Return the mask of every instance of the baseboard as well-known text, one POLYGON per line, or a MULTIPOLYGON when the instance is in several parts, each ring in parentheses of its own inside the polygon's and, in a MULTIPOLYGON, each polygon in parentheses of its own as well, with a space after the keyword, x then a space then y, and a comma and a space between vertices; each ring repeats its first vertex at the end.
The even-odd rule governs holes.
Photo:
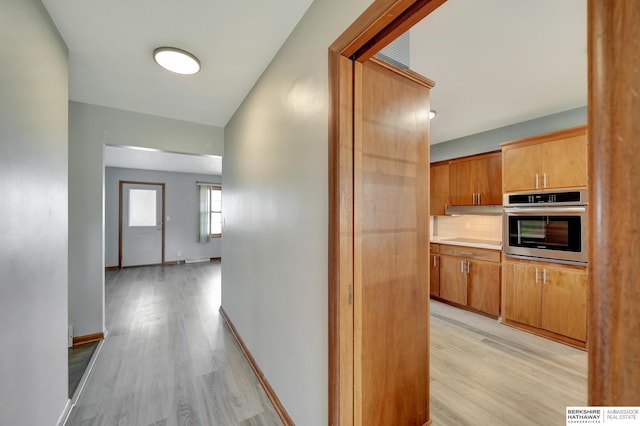
POLYGON ((210 258, 210 261, 221 261, 222 258, 220 257, 214 257, 210 258))
POLYGON ((295 424, 287 412, 282 403, 269 383, 241 338, 232 322, 224 310, 222 306, 220 306, 219 311, 222 317, 242 351, 266 393, 268 397, 285 426, 295 426, 295 424))
POLYGON ((56 426, 64 426, 66 423, 70 415, 72 407, 72 403, 71 399, 68 399, 63 411, 59 417, 58 422, 57 420, 56 426))
POLYGON ((121 269, 119 266, 107 266, 106 268, 105 266, 105 271, 113 271, 121 269))
POLYGON ((104 332, 99 332, 101 333, 97 333, 79 336, 74 336, 73 339, 73 346, 76 346, 103 340, 104 338, 104 332))
MULTIPOLYGON (((64 426, 66 423, 82 394, 95 365, 97 359, 101 351, 105 341, 101 340, 93 353, 91 358, 71 399, 68 400, 67 406, 66 411, 67 410, 63 423, 58 422, 58 426, 64 426)), ((105 332, 105 337, 109 333, 105 332)))

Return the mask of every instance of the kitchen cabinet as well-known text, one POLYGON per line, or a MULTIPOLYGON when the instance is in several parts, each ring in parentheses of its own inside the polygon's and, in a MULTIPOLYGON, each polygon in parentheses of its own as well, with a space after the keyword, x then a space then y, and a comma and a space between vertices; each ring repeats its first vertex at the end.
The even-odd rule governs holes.
POLYGON ((430 246, 430 295, 435 296, 440 296, 440 264, 439 245, 431 243, 430 246))
POLYGON ((435 163, 430 165, 430 215, 434 216, 439 215, 445 215, 446 207, 450 205, 449 194, 449 177, 450 173, 449 166, 449 162, 443 163, 435 163))
MULTIPOLYGON (((504 287, 504 293, 503 316, 506 323, 513 322, 533 327, 540 330, 546 337, 563 336, 579 342, 586 342, 586 327, 587 275, 585 267, 569 266, 540 262, 506 260, 503 265, 504 287)), ((568 342, 578 346, 584 347, 584 345, 568 342)))
POLYGON ((467 285, 466 260, 449 256, 440 256, 441 263, 440 274, 441 274, 440 291, 440 297, 446 300, 463 305, 467 305, 467 285))
POLYGON ((451 205, 502 205, 502 157, 500 152, 495 152, 451 161, 449 167, 450 173, 449 190, 449 194, 451 205))
POLYGON ((440 245, 440 298, 457 304, 466 306, 471 308, 497 317, 500 312, 500 277, 501 273, 500 260, 500 251, 496 250, 481 249, 462 246, 440 245))
POLYGON ((578 127, 502 144, 503 168, 503 184, 505 193, 513 192, 587 187, 587 130, 586 126, 578 127))

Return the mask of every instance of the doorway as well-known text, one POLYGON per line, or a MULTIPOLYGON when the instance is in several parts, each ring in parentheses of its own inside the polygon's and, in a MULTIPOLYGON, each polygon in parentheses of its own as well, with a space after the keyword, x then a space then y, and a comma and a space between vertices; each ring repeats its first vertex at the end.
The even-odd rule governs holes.
MULTIPOLYGON (((589 324, 589 405, 637 405, 639 390, 636 384, 624 379, 627 373, 637 377, 639 363, 635 362, 638 344, 629 335, 637 336, 637 321, 631 321, 627 310, 638 298, 637 289, 629 276, 636 276, 637 267, 632 259, 618 259, 615 254, 628 252, 628 247, 638 245, 631 232, 613 233, 608 231, 624 226, 634 228, 632 219, 615 222, 614 208, 631 211, 623 208, 636 180, 628 178, 633 162, 623 153, 637 150, 637 125, 632 118, 637 112, 637 103, 630 98, 639 77, 631 71, 637 54, 624 40, 634 38, 639 31, 633 19, 638 17, 640 10, 621 1, 590 0, 589 5, 589 60, 591 71, 589 84, 590 100, 589 133, 592 137, 589 152, 593 192, 591 202, 597 213, 590 220, 590 259, 591 269, 589 309, 593 316, 589 324), (630 55, 628 63, 623 63, 617 49, 630 55), (620 189, 610 196, 609 189, 618 187, 630 190, 626 193, 620 189), (608 90, 606 84, 611 81, 618 82, 613 90, 608 90), (618 98, 628 100, 627 103, 616 102, 618 98), (612 173, 613 159, 618 165, 612 173), (622 329, 630 332, 625 339, 622 329), (609 141, 620 143, 618 147, 609 141)), ((354 311, 350 302, 354 296, 354 255, 353 201, 356 195, 353 183, 354 98, 351 89, 354 81, 353 62, 363 62, 440 5, 443 1, 398 1, 377 1, 347 29, 330 48, 330 88, 332 97, 330 127, 330 237, 329 330, 330 338, 329 371, 330 375, 329 400, 331 424, 354 424, 353 376, 354 372, 353 338, 354 311)))
POLYGON ((119 181, 120 214, 119 227, 119 267, 123 267, 164 264, 164 239, 165 233, 164 216, 165 204, 164 200, 165 184, 161 183, 119 181))

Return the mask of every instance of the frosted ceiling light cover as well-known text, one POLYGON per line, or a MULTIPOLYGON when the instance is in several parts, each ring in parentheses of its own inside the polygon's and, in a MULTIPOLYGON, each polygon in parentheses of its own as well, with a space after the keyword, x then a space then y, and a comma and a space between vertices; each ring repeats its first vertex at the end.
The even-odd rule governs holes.
POLYGON ((166 69, 172 72, 180 74, 196 74, 200 69, 200 62, 195 56, 188 52, 180 49, 169 47, 162 47, 154 50, 153 56, 157 64, 166 69))

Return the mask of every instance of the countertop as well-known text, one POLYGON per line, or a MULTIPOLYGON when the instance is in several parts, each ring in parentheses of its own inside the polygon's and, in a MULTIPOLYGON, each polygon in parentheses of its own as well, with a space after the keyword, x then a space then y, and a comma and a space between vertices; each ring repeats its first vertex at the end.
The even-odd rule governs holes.
POLYGON ((457 238, 450 237, 446 237, 430 236, 430 243, 444 244, 464 246, 498 250, 502 250, 502 241, 489 240, 455 237, 457 238))

